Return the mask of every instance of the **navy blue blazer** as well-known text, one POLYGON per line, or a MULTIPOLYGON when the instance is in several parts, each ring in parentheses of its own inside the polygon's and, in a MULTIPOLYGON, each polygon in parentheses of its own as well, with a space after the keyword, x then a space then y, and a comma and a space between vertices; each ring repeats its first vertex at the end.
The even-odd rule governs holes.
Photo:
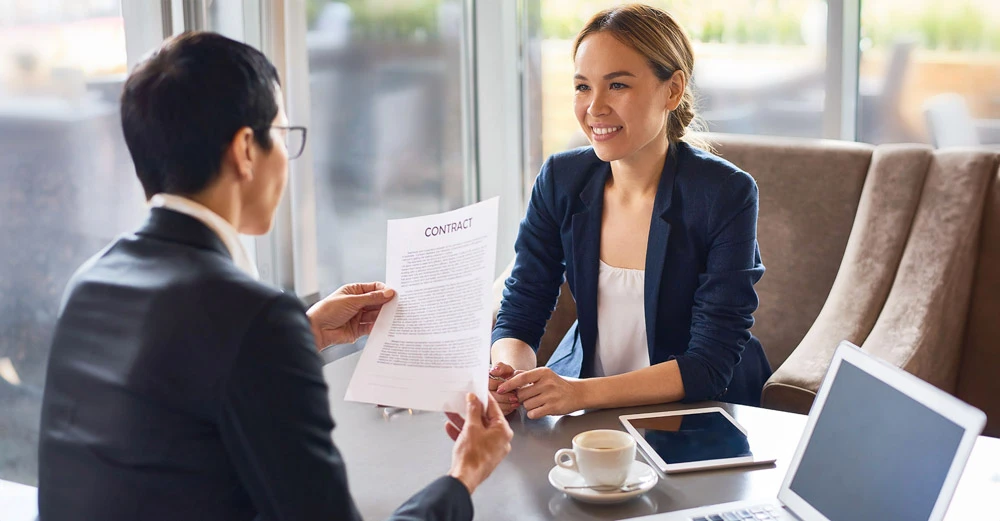
MULTIPOLYGON (((645 267, 645 320, 650 364, 677 360, 686 395, 684 401, 717 400, 758 406, 763 385, 772 372, 759 342, 750 332, 758 300, 753 286, 764 273, 756 238, 758 190, 752 177, 727 161, 682 142, 670 147, 656 194, 649 234, 645 267)), ((491 339, 516 338, 537 349, 565 276, 577 305, 578 318, 546 364, 561 376, 593 377, 597 326, 597 289, 604 189, 611 173, 610 165, 600 160, 590 146, 552 155, 540 170, 515 245, 516 256, 491 339)))

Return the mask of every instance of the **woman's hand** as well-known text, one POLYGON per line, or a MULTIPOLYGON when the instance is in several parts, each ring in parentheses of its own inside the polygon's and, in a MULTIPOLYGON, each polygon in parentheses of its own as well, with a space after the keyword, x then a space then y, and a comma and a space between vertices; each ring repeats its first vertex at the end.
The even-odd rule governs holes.
POLYGON ((310 308, 307 313, 315 338, 318 350, 334 344, 344 344, 351 343, 370 333, 381 308, 395 296, 394 290, 386 288, 382 282, 346 284, 310 308))
POLYGON ((498 387, 503 383, 516 375, 524 372, 515 369, 509 365, 498 361, 489 371, 489 390, 492 397, 497 401, 504 416, 508 415, 515 411, 519 405, 517 393, 512 391, 504 393, 497 392, 498 387))
POLYGON ((536 419, 548 415, 558 415, 565 414, 579 410, 585 407, 584 388, 584 381, 564 378, 553 372, 550 368, 542 367, 519 373, 497 387, 497 391, 501 396, 512 391, 516 392, 517 401, 524 406, 530 419, 536 419))

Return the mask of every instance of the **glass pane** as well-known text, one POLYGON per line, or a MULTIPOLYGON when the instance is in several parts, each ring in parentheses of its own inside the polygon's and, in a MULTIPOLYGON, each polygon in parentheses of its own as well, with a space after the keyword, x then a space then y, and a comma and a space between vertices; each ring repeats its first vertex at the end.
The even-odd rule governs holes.
POLYGON ((862 2, 861 25, 861 58, 859 74, 859 140, 872 143, 911 142, 933 143, 942 146, 970 146, 982 144, 1000 144, 1000 4, 994 0, 879 0, 862 2))
MULTIPOLYGON (((699 113, 712 131, 738 133, 814 137, 823 136, 826 52, 826 2, 821 0, 646 0, 647 4, 669 11, 687 31, 696 52, 693 82, 699 113)), ((590 16, 605 8, 629 2, 622 0, 534 0, 539 6, 541 22, 541 101, 543 154, 547 156, 560 150, 587 143, 573 114, 573 81, 572 40, 590 16)))
POLYGON ((308 30, 307 38, 311 109, 308 143, 315 164, 320 294, 325 294, 348 282, 383 280, 385 272, 386 220, 454 209, 464 204, 464 179, 462 150, 461 49, 464 37, 461 0, 410 0, 406 1, 356 0, 341 2, 314 0, 307 2, 308 30))
POLYGON ((0 257, 0 478, 35 485, 37 478, 37 444, 40 406, 46 362, 61 295, 73 271, 118 234, 137 226, 145 214, 144 198, 122 138, 118 112, 118 98, 126 72, 124 29, 117 0, 50 0, 46 2, 14 2, 0 14, 0 243, 3 253, 0 257))
POLYGON ((207 28, 212 31, 217 32, 235 40, 244 41, 244 23, 243 0, 206 0, 207 16, 207 28))

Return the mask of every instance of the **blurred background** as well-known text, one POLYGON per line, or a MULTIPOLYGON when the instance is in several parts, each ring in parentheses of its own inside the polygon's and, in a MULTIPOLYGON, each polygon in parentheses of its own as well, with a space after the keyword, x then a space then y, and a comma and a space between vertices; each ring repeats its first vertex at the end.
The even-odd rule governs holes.
MULTIPOLYGON (((898 142, 936 143, 950 130, 928 124, 928 117, 941 107, 962 107, 981 142, 1000 143, 1000 2, 985 0, 861 0, 860 19, 857 140, 875 144, 898 142)), ((694 83, 702 115, 712 131, 754 134, 811 137, 839 137, 824 135, 825 90, 828 77, 827 48, 842 46, 841 35, 826 36, 828 3, 816 0, 650 0, 645 3, 671 11, 687 29, 695 47, 694 83)), ((561 150, 578 129, 572 110, 572 38, 589 17, 602 8, 629 2, 592 0, 547 0, 540 2, 543 148, 545 155, 561 150)))
MULTIPOLYGON (((247 240, 267 280, 314 299, 347 282, 384 278, 385 220, 449 210, 491 195, 494 186, 512 187, 511 208, 502 220, 500 252, 508 262, 525 191, 547 155, 583 143, 572 110, 572 39, 585 20, 600 9, 623 2, 592 0, 511 0, 509 4, 487 0, 285 0, 278 10, 267 0, 0 0, 0 479, 35 485, 37 433, 46 359, 62 290, 76 268, 119 234, 135 229, 146 215, 145 202, 120 132, 117 98, 129 67, 166 35, 190 28, 212 29, 260 47, 274 59, 280 56, 293 123, 309 126, 307 153, 295 164, 287 214, 271 236, 247 240), (281 270, 294 272, 293 283, 277 276, 281 270), (283 27, 277 40, 269 31, 283 27)), ((863 0, 859 2, 808 0, 648 0, 674 14, 695 41, 696 63, 693 81, 701 115, 711 131, 766 135, 857 140, 870 143, 915 142, 941 146, 1000 146, 1000 3, 993 0, 863 0)))

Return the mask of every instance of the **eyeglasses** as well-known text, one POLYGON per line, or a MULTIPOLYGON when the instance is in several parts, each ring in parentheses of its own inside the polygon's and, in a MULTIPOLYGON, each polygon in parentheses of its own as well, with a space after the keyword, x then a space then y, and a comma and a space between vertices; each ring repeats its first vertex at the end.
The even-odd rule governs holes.
POLYGON ((284 138, 289 160, 298 158, 304 150, 308 128, 300 126, 273 126, 270 128, 283 130, 284 138))

